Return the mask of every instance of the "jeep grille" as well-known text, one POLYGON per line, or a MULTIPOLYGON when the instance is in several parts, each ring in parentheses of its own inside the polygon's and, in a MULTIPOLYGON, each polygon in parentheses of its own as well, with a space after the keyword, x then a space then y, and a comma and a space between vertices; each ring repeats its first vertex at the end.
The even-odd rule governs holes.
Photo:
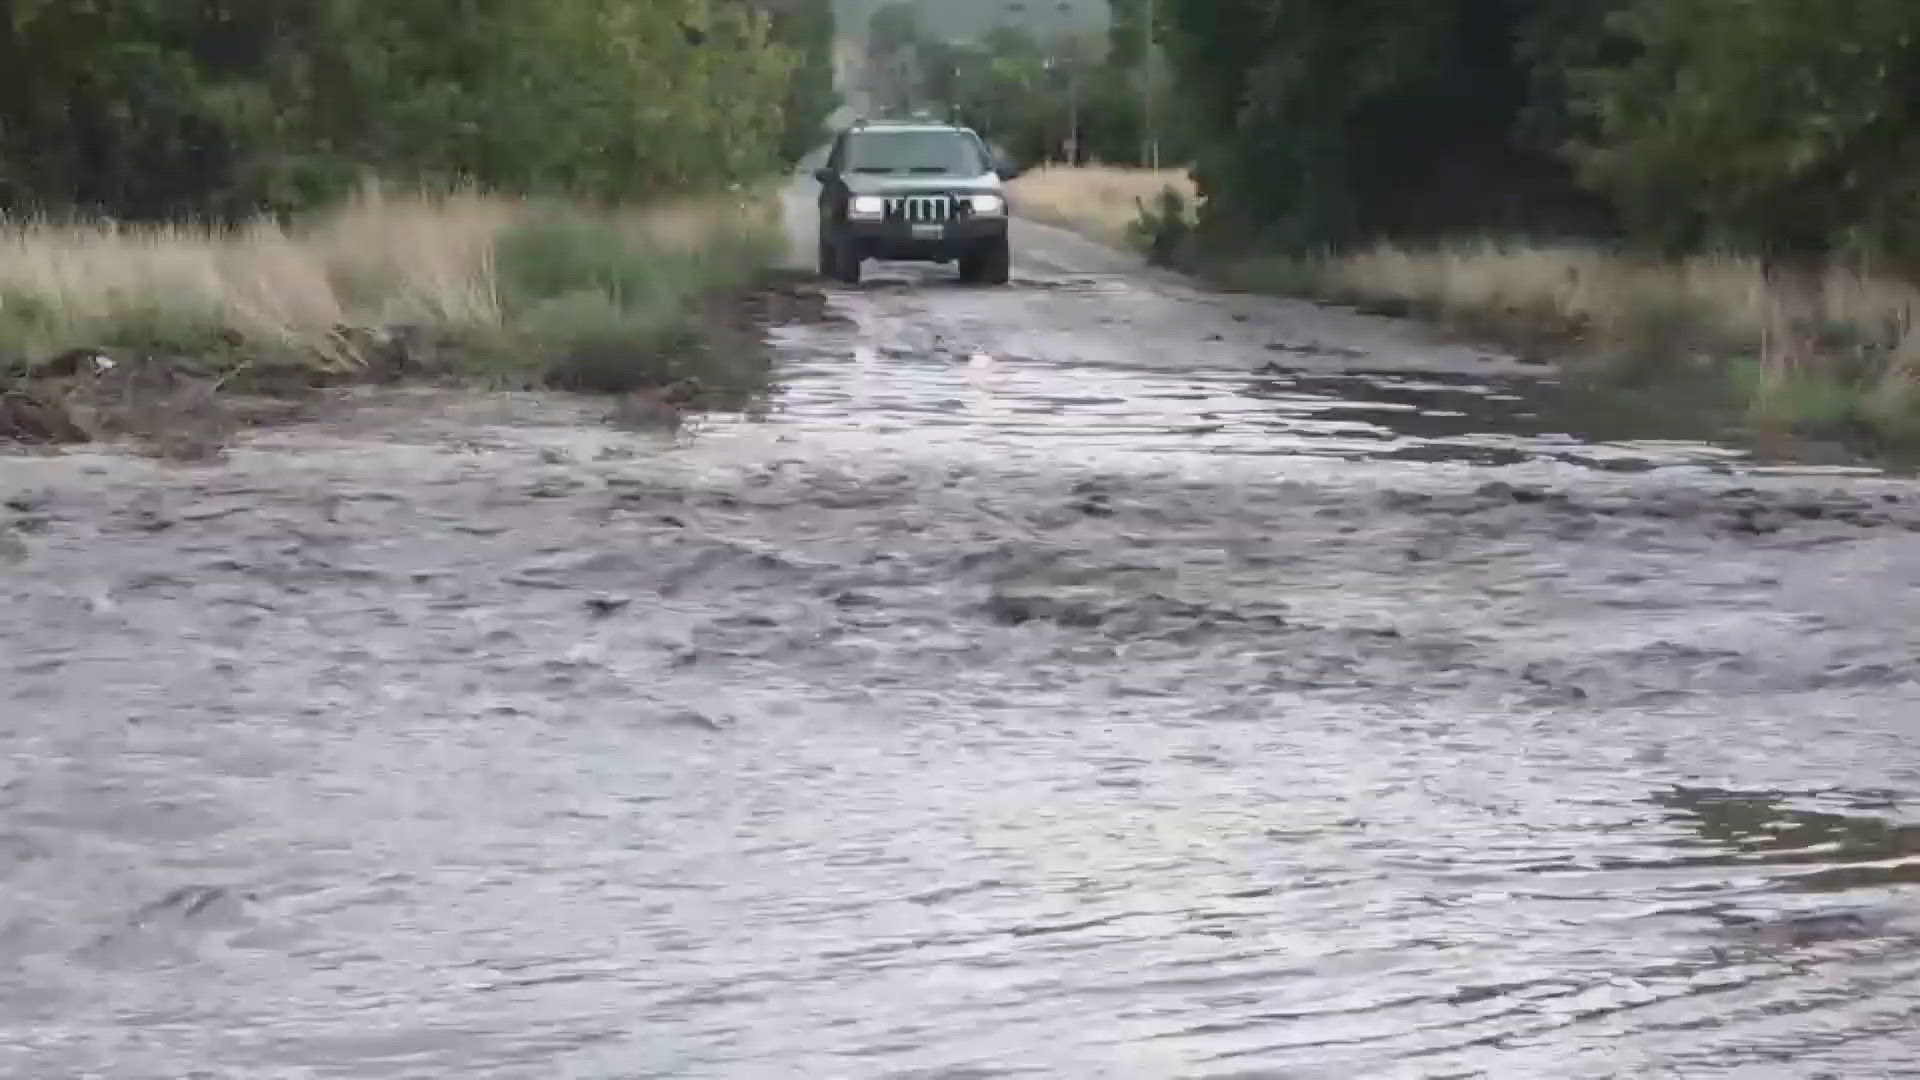
POLYGON ((888 217, 905 221, 912 224, 945 222, 954 217, 955 201, 951 195, 920 195, 888 198, 886 208, 888 217))

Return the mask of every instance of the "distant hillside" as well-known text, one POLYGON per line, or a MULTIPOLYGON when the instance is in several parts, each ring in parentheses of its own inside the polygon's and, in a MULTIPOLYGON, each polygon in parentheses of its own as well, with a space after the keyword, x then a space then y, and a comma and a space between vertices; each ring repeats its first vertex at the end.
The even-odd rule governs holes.
MULTIPOLYGON (((1018 25, 1043 34, 1071 28, 1097 28, 1105 26, 1108 13, 1107 0, 918 0, 923 25, 931 34, 947 38, 975 38, 1000 25, 1018 25)), ((843 33, 858 35, 864 31, 868 17, 886 0, 834 0, 843 33)))

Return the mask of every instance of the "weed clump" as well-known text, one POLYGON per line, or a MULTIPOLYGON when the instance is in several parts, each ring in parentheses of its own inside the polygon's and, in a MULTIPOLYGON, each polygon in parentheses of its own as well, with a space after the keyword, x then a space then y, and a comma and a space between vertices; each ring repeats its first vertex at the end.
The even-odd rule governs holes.
POLYGON ((1166 267, 1180 265, 1188 260, 1195 223, 1193 212, 1188 199, 1171 185, 1160 191, 1151 205, 1144 200, 1137 201, 1137 215, 1129 228, 1130 239, 1140 248, 1152 265, 1166 267))

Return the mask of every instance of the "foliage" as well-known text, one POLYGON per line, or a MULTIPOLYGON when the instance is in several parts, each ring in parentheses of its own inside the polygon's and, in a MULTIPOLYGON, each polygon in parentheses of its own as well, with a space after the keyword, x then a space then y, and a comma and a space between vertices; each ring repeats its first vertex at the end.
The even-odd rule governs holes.
POLYGON ((886 58, 913 47, 922 37, 919 9, 911 0, 891 0, 875 10, 869 20, 867 30, 867 44, 870 54, 876 58, 886 58))
POLYGON ((1143 200, 1137 201, 1138 215, 1129 230, 1131 238, 1146 255, 1151 264, 1162 267, 1179 265, 1186 259, 1192 226, 1192 212, 1185 197, 1175 188, 1169 186, 1162 189, 1151 205, 1143 200))
POLYGON ((833 56, 837 24, 831 0, 756 0, 771 16, 771 38, 789 51, 792 67, 783 106, 783 125, 779 148, 782 159, 795 162, 823 141, 823 126, 838 104, 833 56))
POLYGON ((1142 67, 1146 60, 1153 35, 1148 25, 1149 11, 1148 0, 1109 0, 1110 13, 1109 30, 1109 60, 1117 67, 1130 70, 1142 67))
MULTIPOLYGON (((915 0, 914 5, 925 37, 941 40, 976 40, 999 25, 1015 25, 1043 35, 1064 30, 1098 30, 1106 13, 1107 0, 915 0)), ((875 9, 895 0, 835 0, 835 10, 841 24, 850 28, 865 28, 875 9)))
POLYGON ((1539 227, 1571 211, 1567 171, 1548 149, 1527 145, 1517 134, 1533 81, 1519 46, 1535 3, 1518 0, 1225 0, 1208 3, 1168 1, 1161 6, 1168 56, 1188 91, 1204 145, 1197 162, 1215 238, 1240 237, 1299 248, 1386 235, 1436 234, 1464 226, 1539 227))
POLYGON ((744 0, 319 0, 300 4, 259 4, 228 0, 0 0, 0 210, 63 210, 144 219, 245 216, 310 206, 342 194, 366 171, 404 180, 463 181, 506 190, 561 192, 610 200, 725 184, 764 171, 803 113, 821 114, 819 3, 781 4, 775 18, 744 0))
MULTIPOLYGON (((1292 249, 1488 232, 1630 237, 1674 252, 1729 247, 1801 259, 1844 251, 1920 267, 1920 5, 1907 0, 1158 0, 1159 28, 1200 140, 1197 173, 1207 198, 1207 229, 1216 244, 1238 239, 1292 249)), ((1114 55, 1129 60, 1142 50, 1140 0, 1114 0, 1114 55)))
POLYGON ((586 393, 627 393, 691 379, 721 400, 735 402, 757 390, 765 374, 762 358, 751 350, 721 350, 715 337, 725 328, 702 309, 708 301, 756 284, 784 251, 784 238, 765 198, 756 201, 692 203, 637 218, 591 213, 561 204, 523 207, 494 234, 489 261, 500 312, 493 326, 466 329, 464 374, 507 387, 550 387, 586 393))
POLYGON ((395 196, 370 188, 346 204, 294 228, 262 221, 245 226, 0 223, 0 439, 69 440, 133 435, 205 448, 222 436, 220 389, 273 393, 341 382, 431 378, 514 388, 548 387, 621 394, 679 386, 665 406, 742 404, 763 389, 768 371, 743 300, 786 250, 776 202, 769 193, 668 201, 642 211, 591 211, 574 204, 477 195, 395 196))
MULTIPOLYGON (((1028 163, 1052 161, 1138 163, 1143 156, 1143 69, 1115 62, 1115 40, 1084 32, 1063 32, 1045 37, 1016 26, 999 26, 974 39, 926 37, 909 3, 897 0, 877 11, 869 39, 870 61, 886 76, 888 107, 904 112, 916 103, 974 127, 1017 159, 1028 163)), ((1162 140, 1166 158, 1178 161, 1188 149, 1177 117, 1163 126, 1171 135, 1162 140)), ((1158 97, 1171 99, 1163 85, 1158 97)))
POLYGON ((891 0, 873 11, 866 28, 865 59, 869 72, 879 76, 880 106, 887 112, 902 114, 910 111, 916 96, 916 81, 920 74, 914 64, 914 48, 921 38, 918 9, 910 0, 891 0))
POLYGON ((1811 254, 1838 247, 1920 255, 1920 83, 1920 7, 1907 0, 1635 0, 1615 6, 1605 24, 1630 58, 1589 64, 1569 74, 1574 107, 1591 125, 1574 152, 1587 180, 1613 197, 1635 230, 1672 247, 1731 242, 1782 255, 1811 254))

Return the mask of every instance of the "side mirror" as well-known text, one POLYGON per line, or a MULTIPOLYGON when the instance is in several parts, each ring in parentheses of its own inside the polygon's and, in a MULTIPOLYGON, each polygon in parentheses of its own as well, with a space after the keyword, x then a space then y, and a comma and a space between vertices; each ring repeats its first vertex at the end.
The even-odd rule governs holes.
POLYGON ((1022 175, 1023 171, 1018 165, 1008 162, 1004 162, 996 167, 995 172, 1001 180, 1010 182, 1022 175))
POLYGON ((816 180, 823 184, 827 183, 834 179, 836 174, 833 169, 825 167, 821 167, 813 170, 813 175, 816 180))

